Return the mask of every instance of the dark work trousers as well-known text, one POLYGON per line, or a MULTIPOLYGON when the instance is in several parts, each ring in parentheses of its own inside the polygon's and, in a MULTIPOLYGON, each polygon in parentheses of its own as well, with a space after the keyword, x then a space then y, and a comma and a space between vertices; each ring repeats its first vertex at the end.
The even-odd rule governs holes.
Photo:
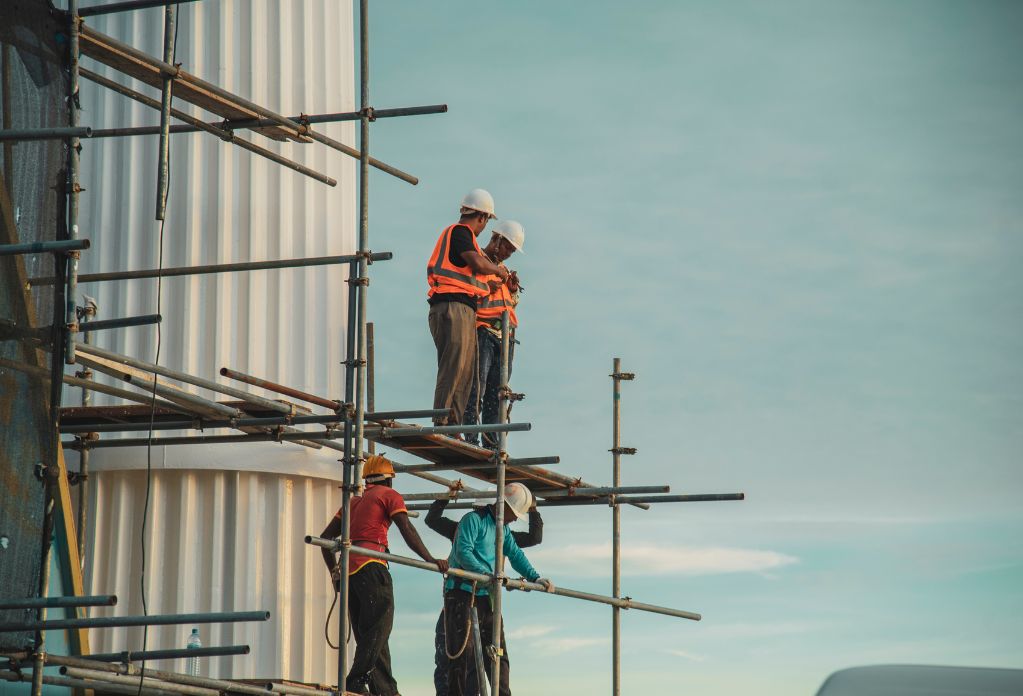
MULTIPOLYGON (((445 646, 444 611, 439 615, 435 628, 435 664, 434 679, 436 696, 448 696, 448 680, 449 660, 447 656, 448 652, 454 652, 461 646, 445 646)), ((467 684, 475 685, 476 673, 476 662, 473 658, 467 664, 467 684)))
POLYGON ((352 629, 356 642, 355 656, 346 680, 346 688, 357 692, 364 685, 368 685, 375 696, 393 696, 398 694, 397 684, 392 675, 388 641, 393 622, 394 606, 392 582, 389 570, 381 563, 371 562, 349 577, 349 612, 352 629))
POLYGON ((436 303, 430 307, 428 318, 429 327, 437 350, 437 373, 433 409, 450 409, 453 413, 449 416, 433 418, 436 425, 459 424, 469 401, 469 394, 477 375, 476 315, 475 309, 461 302, 450 301, 436 303))
MULTIPOLYGON (((499 423, 499 392, 501 385, 501 339, 485 328, 477 327, 477 334, 479 379, 473 386, 462 422, 466 424, 499 423)), ((498 438, 496 433, 483 433, 482 438, 483 447, 497 448, 498 438)), ((514 341, 509 345, 509 380, 511 375, 514 341)), ((478 435, 466 434, 466 441, 475 444, 479 443, 478 435)))
MULTIPOLYGON (((467 627, 471 632, 471 623, 469 625, 471 593, 462 590, 453 589, 445 593, 445 630, 448 652, 456 653, 465 639, 467 627)), ((464 652, 456 659, 449 661, 448 684, 448 695, 453 696, 474 696, 479 693, 476 681, 469 679, 468 664, 475 661, 475 650, 471 636, 464 652)), ((480 624, 481 640, 484 650, 491 643, 493 634, 493 615, 489 596, 483 595, 476 598, 475 604, 480 624)), ((502 629, 501 644, 503 651, 501 659, 500 696, 510 696, 510 669, 509 656, 502 629)), ((484 665, 489 681, 491 674, 491 660, 484 656, 484 665)))

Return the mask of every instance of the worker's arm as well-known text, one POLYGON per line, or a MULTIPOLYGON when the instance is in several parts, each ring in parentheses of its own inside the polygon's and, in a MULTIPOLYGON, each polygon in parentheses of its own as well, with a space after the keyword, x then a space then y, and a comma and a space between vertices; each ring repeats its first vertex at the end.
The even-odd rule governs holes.
MULTIPOLYGON (((338 587, 340 578, 340 571, 337 564, 335 552, 326 548, 321 548, 321 553, 336 589, 338 587)), ((341 535, 342 527, 342 523, 340 514, 336 514, 321 533, 320 536, 326 539, 333 539, 341 535)))
POLYGON ((538 545, 542 543, 543 531, 543 521, 541 516, 535 505, 529 509, 529 522, 528 531, 522 532, 517 531, 512 533, 517 545, 521 548, 527 548, 538 545))
POLYGON ((425 518, 425 523, 429 528, 450 540, 454 539, 457 528, 457 523, 453 520, 444 517, 443 513, 449 503, 449 499, 440 499, 432 503, 425 518))
POLYGON ((465 251, 460 254, 461 258, 474 273, 479 274, 496 275, 503 281, 507 281, 510 274, 504 267, 494 263, 478 252, 472 251, 465 251))
POLYGON ((514 569, 525 578, 530 581, 535 581, 541 576, 530 563, 528 559, 518 546, 512 534, 506 534, 504 537, 504 552, 509 561, 514 569))
POLYGON ((425 561, 436 564, 442 573, 447 572, 448 568, 448 562, 443 559, 438 559, 433 557, 423 543, 418 533, 412 525, 409 519, 407 512, 398 512, 392 516, 392 520, 399 530, 407 545, 418 555, 425 561))

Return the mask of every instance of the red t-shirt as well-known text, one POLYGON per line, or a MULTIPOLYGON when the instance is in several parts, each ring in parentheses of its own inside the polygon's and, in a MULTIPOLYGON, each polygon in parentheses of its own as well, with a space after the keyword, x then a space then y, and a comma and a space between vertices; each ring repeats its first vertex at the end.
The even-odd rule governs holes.
MULTIPOLYGON (((386 562, 358 555, 354 551, 354 547, 360 545, 378 551, 385 551, 388 543, 387 535, 393 516, 407 510, 402 496, 391 487, 383 485, 367 484, 364 495, 351 499, 351 537, 353 544, 353 551, 349 556, 349 575, 353 574, 370 562, 382 563, 386 566, 386 562)), ((335 517, 340 518, 340 509, 335 517)))

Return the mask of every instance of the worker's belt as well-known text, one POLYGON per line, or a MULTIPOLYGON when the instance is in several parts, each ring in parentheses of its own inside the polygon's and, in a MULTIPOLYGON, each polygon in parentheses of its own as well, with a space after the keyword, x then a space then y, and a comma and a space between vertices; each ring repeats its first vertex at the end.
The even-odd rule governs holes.
POLYGON ((389 553, 389 549, 385 544, 381 544, 377 542, 368 540, 352 540, 353 547, 354 546, 365 548, 376 551, 389 553))

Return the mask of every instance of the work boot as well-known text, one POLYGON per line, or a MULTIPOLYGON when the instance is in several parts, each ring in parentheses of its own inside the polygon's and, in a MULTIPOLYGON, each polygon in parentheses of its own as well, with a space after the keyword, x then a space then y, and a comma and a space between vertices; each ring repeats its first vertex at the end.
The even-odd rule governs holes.
POLYGON ((369 695, 372 693, 369 688, 368 680, 359 680, 347 681, 346 679, 345 690, 346 692, 363 695, 369 695))

